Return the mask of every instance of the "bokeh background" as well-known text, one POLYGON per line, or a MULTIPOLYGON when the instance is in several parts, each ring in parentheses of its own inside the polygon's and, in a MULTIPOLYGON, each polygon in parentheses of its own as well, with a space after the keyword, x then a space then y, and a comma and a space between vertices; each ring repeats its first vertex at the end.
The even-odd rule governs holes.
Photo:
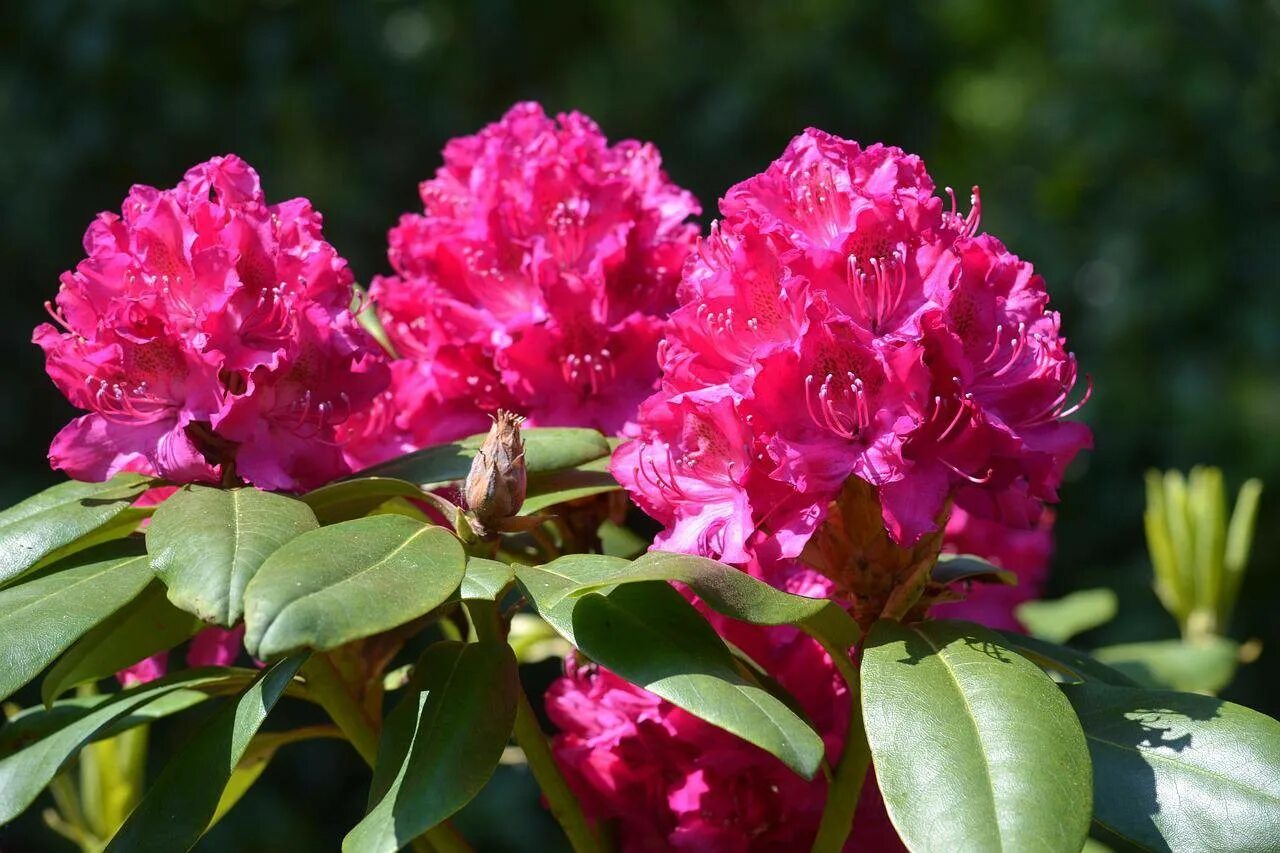
MULTIPOLYGON (((259 168, 271 199, 307 195, 326 216, 326 232, 363 280, 386 269, 385 232, 401 212, 417 208, 416 184, 435 170, 446 138, 474 131, 519 99, 540 99, 550 111, 579 109, 596 118, 611 138, 636 137, 659 145, 672 179, 697 193, 712 219, 716 199, 733 183, 760 170, 808 124, 860 140, 891 142, 924 156, 939 187, 983 185, 983 225, 1042 271, 1096 393, 1082 415, 1096 431, 1097 449, 1072 470, 1060 510, 1053 592, 1106 584, 1121 595, 1122 617, 1082 638, 1086 645, 1175 636, 1176 628, 1152 595, 1141 526, 1143 470, 1207 462, 1223 466, 1233 487, 1249 475, 1267 481, 1255 558, 1231 634, 1265 642, 1261 661, 1245 668, 1225 696, 1280 715, 1280 577, 1275 560, 1280 534, 1280 1, 1170 0, 1163 2, 984 0, 882 5, 841 0, 525 3, 508 0, 312 2, 43 0, 7 4, 0 36, 0 403, 1 501, 6 505, 57 480, 43 460, 48 440, 73 413, 48 382, 30 335, 62 272, 81 259, 80 236, 95 212, 118 207, 131 182, 171 186, 192 163, 234 150, 259 168)), ((366 775, 345 745, 322 743, 291 747, 201 849, 236 850, 330 849, 360 814, 366 775)), ((508 768, 460 821, 491 849, 543 847, 556 837, 519 768, 508 768)), ((34 813, 0 834, 3 850, 51 849, 34 813)), ((155 752, 185 732, 160 731, 155 752)))

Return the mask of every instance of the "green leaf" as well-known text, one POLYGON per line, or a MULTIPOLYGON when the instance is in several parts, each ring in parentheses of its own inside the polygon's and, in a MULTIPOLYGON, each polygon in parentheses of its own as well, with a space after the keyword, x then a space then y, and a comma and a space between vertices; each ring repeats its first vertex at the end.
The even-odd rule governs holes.
POLYGON ((1095 770, 1094 818, 1102 827, 1145 849, 1155 851, 1273 851, 1280 848, 1280 723, 1252 710, 1207 696, 1085 683, 1063 688, 1082 723, 1095 770))
MULTIPOLYGON (((472 460, 485 439, 486 434, 479 434, 459 441, 423 449, 361 471, 357 476, 395 478, 422 485, 442 484, 464 479, 469 471, 472 460)), ((610 454, 610 447, 604 436, 595 430, 576 428, 532 428, 521 431, 525 446, 526 467, 529 475, 575 467, 610 454)))
POLYGON ((1129 677, 1140 686, 1186 691, 1216 693, 1228 685, 1235 673, 1238 664, 1239 646, 1229 639, 1215 636, 1192 642, 1178 640, 1156 641, 1115 645, 1096 649, 1093 653, 1099 660, 1129 677))
POLYGON ((663 580, 624 584, 605 594, 589 593, 577 599, 572 611, 572 625, 577 647, 593 660, 677 706, 768 751, 805 778, 812 778, 825 754, 822 740, 804 721, 762 686, 747 678, 713 628, 682 595, 663 580))
POLYGON ((1028 601, 1018 606, 1016 613, 1018 620, 1035 636, 1054 643, 1062 643, 1074 636, 1107 623, 1114 618, 1117 612, 1117 600, 1114 592, 1106 587, 1076 591, 1056 600, 1028 601))
POLYGON ((207 669, 175 674, 107 697, 91 697, 95 702, 87 707, 61 703, 50 711, 41 710, 27 718, 23 737, 14 741, 14 745, 25 743, 26 738, 42 734, 51 719, 60 726, 0 759, 0 825, 5 824, 26 809, 67 760, 95 736, 109 737, 128 727, 110 725, 126 721, 131 715, 142 715, 145 722, 147 710, 163 699, 182 692, 184 699, 196 689, 242 678, 237 672, 207 669), (68 715, 63 708, 74 709, 68 715))
POLYGON ((47 556, 98 529, 126 510, 132 501, 154 482, 151 478, 131 473, 122 473, 103 483, 65 482, 50 488, 0 513, 0 583, 5 583, 23 574, 47 556))
POLYGON ((152 578, 146 554, 137 553, 133 543, 113 543, 71 558, 69 562, 84 562, 0 591, 0 698, 7 697, 35 676, 82 635, 136 597, 152 578))
POLYGON ((462 808, 483 788, 498 764, 514 725, 519 684, 516 660, 507 644, 483 641, 469 644, 442 642, 429 647, 420 658, 406 696, 388 718, 378 753, 366 817, 345 837, 342 849, 348 853, 397 850, 462 808))
POLYGON ((229 779, 259 728, 306 658, 303 653, 282 660, 265 670, 244 693, 230 702, 198 730, 167 765, 142 800, 107 846, 107 851, 137 851, 152 850, 161 853, 192 848, 210 824, 229 779))
POLYGON ((857 643, 860 633, 856 623, 837 603, 824 599, 812 599, 783 592, 733 567, 702 557, 656 551, 645 554, 633 562, 601 555, 569 555, 542 567, 516 567, 516 573, 544 617, 559 629, 569 628, 566 638, 573 642, 569 615, 575 599, 588 592, 604 590, 621 584, 656 580, 677 581, 687 585, 711 608, 726 616, 759 625, 795 625, 827 640, 839 648, 849 648, 857 643))
POLYGON ((296 537, 267 558, 245 591, 246 648, 257 658, 268 658, 303 647, 325 650, 390 629, 421 616, 450 598, 463 578, 465 556, 461 544, 449 531, 396 515, 378 515, 323 527, 296 537))
POLYGON ((1092 799, 1089 755, 1079 723, 1061 692, 1042 671, 1010 649, 995 632, 964 622, 939 621, 907 626, 885 619, 872 626, 862 666, 862 703, 866 730, 881 792, 895 828, 911 851, 1037 850, 1078 853, 1088 832, 1092 799))
POLYGON ((319 526, 314 514, 306 504, 287 496, 264 492, 251 487, 221 489, 189 484, 165 501, 156 512, 146 534, 147 549, 151 555, 153 569, 169 588, 169 598, 175 605, 207 621, 230 628, 242 616, 244 589, 269 555, 294 538, 319 526))
POLYGON ((606 555, 630 559, 634 559, 644 553, 649 546, 649 542, 631 529, 607 520, 601 524, 598 532, 602 545, 602 552, 606 555))
POLYGON ((1018 581, 1016 574, 998 567, 982 558, 971 555, 963 555, 941 554, 931 572, 931 580, 935 583, 946 585, 958 582, 971 580, 1000 583, 1006 585, 1017 585, 1018 581))
POLYGON ((514 581, 514 567, 508 564, 484 558, 468 557, 465 572, 461 583, 460 597, 465 600, 496 600, 507 586, 514 581))
POLYGON ((399 479, 384 477, 362 477, 332 483, 302 495, 300 499, 310 506, 321 524, 329 524, 364 516, 384 503, 394 498, 423 498, 423 490, 415 484, 399 479))
POLYGON ((320 725, 280 732, 260 733, 255 736, 232 773, 223 791, 214 814, 209 823, 209 828, 215 826, 244 796, 263 773, 280 748, 289 744, 306 740, 325 737, 342 738, 341 731, 331 726, 320 725))
POLYGON ((536 474, 529 477, 525 500, 520 511, 522 515, 532 514, 562 503, 622 489, 620 485, 609 472, 610 455, 573 468, 536 474))
POLYGON ((1060 681, 1094 681, 1121 686, 1137 686, 1134 681, 1126 675, 1077 650, 1014 632, 1000 631, 1004 643, 1043 669, 1058 676, 1060 681))
POLYGON ((97 680, 121 670, 149 656, 176 646, 196 633, 203 624, 198 618, 174 607, 167 599, 164 584, 154 580, 137 597, 87 633, 60 657, 42 682, 42 699, 48 706, 64 692, 80 684, 97 680))

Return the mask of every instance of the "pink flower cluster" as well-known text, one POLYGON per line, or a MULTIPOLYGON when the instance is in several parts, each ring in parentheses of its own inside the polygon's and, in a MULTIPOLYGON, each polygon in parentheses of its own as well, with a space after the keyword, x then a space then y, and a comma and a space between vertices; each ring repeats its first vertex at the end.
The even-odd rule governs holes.
POLYGON ((371 288, 382 322, 401 359, 393 365, 393 391, 381 402, 381 412, 352 427, 351 453, 367 461, 488 429, 488 415, 500 407, 525 414, 530 425, 591 426, 613 434, 634 418, 638 403, 653 391, 659 373, 654 356, 666 314, 675 306, 675 291, 682 266, 696 239, 697 228, 685 220, 701 211, 693 196, 668 181, 654 146, 630 140, 610 146, 594 121, 576 112, 550 119, 536 103, 521 103, 476 135, 450 140, 444 151, 444 166, 419 188, 425 212, 405 215, 390 233, 389 259, 397 275, 376 280, 371 288))
POLYGON ((878 488, 886 528, 897 543, 908 546, 936 527, 948 499, 973 515, 1023 527, 1036 523, 1045 501, 1053 501, 1066 464, 1092 440, 1086 426, 1061 420, 1079 406, 1068 403, 1078 376, 1040 277, 992 236, 978 234, 978 195, 968 215, 944 206, 919 158, 879 144, 867 147, 812 129, 797 137, 766 171, 731 188, 720 204, 722 219, 700 245, 682 275, 680 301, 661 349, 662 387, 640 407, 641 438, 621 447, 611 469, 643 508, 666 526, 657 546, 744 563, 752 553, 783 558, 798 555, 846 478, 853 474, 878 488))
MULTIPOLYGON (((616 822, 625 850, 750 851, 808 849, 816 835, 826 797, 825 780, 804 781, 772 756, 596 666, 571 659, 566 662, 566 675, 553 685, 547 696, 548 712, 561 731, 554 743, 556 757, 593 819, 616 822)), ((972 620, 997 628, 1020 630, 1013 608, 1042 591, 1052 544, 1050 512, 1032 530, 1011 530, 957 510, 948 522, 944 551, 977 555, 1019 575, 1019 585, 974 584, 963 600, 934 606, 931 616, 972 620)), ((847 688, 821 646, 793 628, 758 628, 707 612, 719 632, 768 671, 798 701, 824 738, 830 762, 838 760, 847 722, 847 688)), ((846 850, 885 853, 903 849, 875 789, 874 774, 869 773, 846 850)), ((788 592, 819 598, 832 597, 832 583, 794 560, 771 569, 748 565, 752 573, 788 592)))
POLYGON ((368 405, 387 385, 387 369, 372 340, 358 327, 351 312, 352 278, 345 262, 321 235, 321 217, 304 198, 267 205, 255 170, 233 154, 194 166, 172 190, 133 186, 119 215, 102 212, 85 233, 86 259, 62 278, 51 323, 36 328, 33 340, 44 350, 49 375, 72 404, 89 413, 71 422, 53 439, 50 464, 81 480, 102 480, 123 469, 153 474, 175 482, 218 481, 229 471, 264 489, 293 490, 317 486, 349 471, 336 441, 336 427, 368 405))

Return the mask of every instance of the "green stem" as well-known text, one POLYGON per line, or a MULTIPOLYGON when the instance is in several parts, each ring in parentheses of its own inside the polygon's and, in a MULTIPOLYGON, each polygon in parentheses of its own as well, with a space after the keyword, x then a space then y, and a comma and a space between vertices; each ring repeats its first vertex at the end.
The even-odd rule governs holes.
POLYGON ((861 709, 859 673, 843 650, 836 648, 818 638, 832 659, 848 686, 850 698, 849 717, 844 747, 833 779, 828 786, 828 794, 817 835, 811 850, 815 853, 837 853, 842 850, 851 831, 858 802, 871 760, 870 750, 865 733, 861 709))
MULTIPOLYGON (((514 737, 524 754, 530 770, 547 801, 549 809, 568 839, 573 850, 582 853, 589 851, 605 851, 607 847, 596 834, 588 822, 577 798, 573 793, 555 761, 546 736, 542 730, 526 693, 522 688, 518 692, 514 737)), ((496 604, 490 601, 467 601, 466 605, 478 639, 505 642, 504 629, 496 604)))
MULTIPOLYGON (((310 697, 323 707, 368 765, 373 769, 377 759, 381 722, 370 717, 351 691, 331 657, 323 652, 311 655, 303 670, 307 680, 310 697)), ((447 821, 430 829, 413 842, 414 850, 434 850, 440 853, 470 853, 471 847, 452 825, 447 821)))

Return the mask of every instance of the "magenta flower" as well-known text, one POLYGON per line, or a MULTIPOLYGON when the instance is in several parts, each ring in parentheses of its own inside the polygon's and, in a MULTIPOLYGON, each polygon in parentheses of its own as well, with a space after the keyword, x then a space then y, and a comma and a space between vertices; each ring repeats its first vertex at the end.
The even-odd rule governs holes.
POLYGON ((88 257, 63 276, 52 314, 58 325, 39 325, 33 339, 45 352, 48 373, 73 405, 88 412, 60 431, 50 450, 50 464, 81 480, 102 480, 123 469, 153 474, 174 482, 217 481, 230 473, 263 488, 292 490, 313 487, 349 471, 335 440, 337 426, 369 404, 387 384, 386 369, 374 343, 357 325, 350 310, 352 277, 345 262, 321 235, 321 216, 302 198, 268 206, 255 171, 233 154, 192 167, 173 190, 133 186, 119 214, 102 213, 90 226, 83 240, 88 257))
MULTIPOLYGON (((488 414, 500 407, 526 414, 530 425, 590 425, 615 434, 633 419, 638 403, 653 391, 659 373, 654 356, 666 313, 673 309, 680 270, 696 238, 697 228, 685 221, 701 211, 693 196, 668 181, 654 146, 630 140, 610 146, 594 122, 577 112, 549 118, 538 104, 522 103, 475 135, 452 140, 444 150, 444 166, 420 187, 424 213, 405 215, 391 231, 389 257, 396 275, 374 281, 372 289, 383 324, 406 366, 395 370, 393 444, 408 449, 488 429, 488 414)), ((379 442, 386 418, 359 432, 352 452, 366 457, 360 442, 379 442)))
POLYGON ((1079 373, 1048 304, 1043 280, 992 236, 978 235, 977 189, 969 215, 945 208, 919 158, 882 144, 868 148, 812 129, 796 138, 765 172, 730 189, 721 203, 721 217, 683 272, 679 302, 661 349, 662 388, 640 407, 640 439, 618 449, 612 471, 643 507, 668 527, 658 545, 738 562, 759 546, 778 559, 797 556, 848 476, 856 476, 877 487, 887 529, 898 544, 910 545, 936 527, 948 500, 975 515, 1022 527, 1033 524, 1055 492, 1067 463, 1092 440, 1085 426, 1062 421, 1080 405, 1068 403, 1079 373))

